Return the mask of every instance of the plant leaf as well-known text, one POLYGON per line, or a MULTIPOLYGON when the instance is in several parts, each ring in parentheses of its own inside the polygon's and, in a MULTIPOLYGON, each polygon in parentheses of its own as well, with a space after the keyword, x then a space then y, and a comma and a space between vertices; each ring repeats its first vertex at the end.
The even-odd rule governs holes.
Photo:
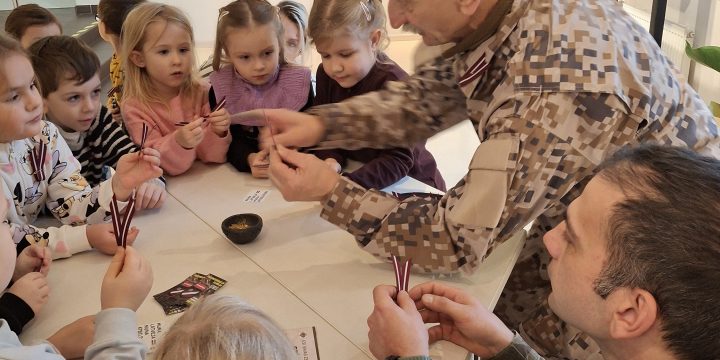
POLYGON ((720 104, 717 103, 713 101, 711 101, 709 106, 713 116, 720 118, 720 104))
POLYGON ((708 46, 693 48, 692 47, 689 42, 686 41, 686 46, 685 51, 688 56, 692 59, 699 63, 709 67, 716 71, 720 72, 720 47, 714 46, 708 46))

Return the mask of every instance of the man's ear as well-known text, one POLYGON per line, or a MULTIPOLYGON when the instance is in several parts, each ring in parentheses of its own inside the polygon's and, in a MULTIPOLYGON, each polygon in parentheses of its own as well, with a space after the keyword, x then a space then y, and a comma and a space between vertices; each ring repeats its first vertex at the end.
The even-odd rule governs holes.
POLYGON ((470 16, 476 13, 476 12, 483 1, 484 0, 458 0, 458 8, 463 15, 470 16))
POLYGON ((614 291, 610 296, 613 297, 612 301, 616 304, 613 312, 609 330, 610 337, 614 339, 630 339, 639 337, 646 333, 658 321, 658 306, 654 296, 647 291, 642 289, 635 289, 621 288, 614 291))
POLYGON ((145 60, 143 55, 140 51, 134 50, 133 50, 130 55, 129 59, 133 62, 134 65, 138 67, 143 68, 146 66, 145 60))

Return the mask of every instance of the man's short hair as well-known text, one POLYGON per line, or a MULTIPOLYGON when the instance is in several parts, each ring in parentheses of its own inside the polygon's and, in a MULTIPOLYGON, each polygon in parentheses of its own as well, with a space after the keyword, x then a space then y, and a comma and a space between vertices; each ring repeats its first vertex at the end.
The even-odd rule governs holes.
POLYGON ((26 5, 21 5, 11 11, 6 20, 5 25, 5 32, 19 40, 24 34, 27 29, 32 26, 42 26, 52 24, 56 24, 62 32, 62 26, 56 17, 48 10, 36 4, 24 4, 26 5))
POLYGON ((100 63, 96 54, 80 40, 70 36, 52 36, 38 40, 28 50, 40 87, 42 95, 45 99, 51 93, 57 90, 63 80, 74 80, 80 84, 88 81, 99 72, 100 63))
POLYGON ((595 284, 596 293, 605 298, 618 287, 645 289, 653 295, 658 304, 660 324, 664 343, 681 359, 720 359, 720 307, 718 303, 720 299, 720 160, 702 156, 687 149, 652 145, 643 146, 622 149, 602 165, 598 176, 620 188, 627 195, 627 199, 615 205, 607 224, 608 260, 595 284))

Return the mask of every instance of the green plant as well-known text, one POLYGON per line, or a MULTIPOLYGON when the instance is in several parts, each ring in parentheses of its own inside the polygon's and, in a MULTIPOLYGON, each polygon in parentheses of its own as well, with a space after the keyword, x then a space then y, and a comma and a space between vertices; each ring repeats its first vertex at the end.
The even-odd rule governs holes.
MULTIPOLYGON (((685 51, 691 59, 701 64, 711 68, 720 73, 720 47, 714 46, 708 46, 693 48, 687 41, 685 51)), ((709 105, 712 112, 715 117, 720 117, 720 105, 712 100, 709 105)))

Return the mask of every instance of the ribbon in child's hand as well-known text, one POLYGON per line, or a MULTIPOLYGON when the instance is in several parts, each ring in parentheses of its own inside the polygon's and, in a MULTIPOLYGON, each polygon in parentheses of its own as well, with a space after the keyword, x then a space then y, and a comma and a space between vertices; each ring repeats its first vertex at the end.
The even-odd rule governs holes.
POLYGON ((140 146, 140 150, 143 150, 148 133, 149 129, 147 125, 144 123, 142 123, 142 133, 140 146))
POLYGON ((31 156, 31 165, 32 165, 35 177, 38 182, 45 180, 44 161, 46 156, 47 148, 47 144, 40 140, 38 144, 33 148, 31 156))
POLYGON ((115 86, 108 90, 107 97, 111 97, 117 92, 121 91, 122 87, 122 85, 119 85, 115 86))
POLYGON ((271 139, 273 143, 273 148, 277 149, 277 145, 274 138, 274 132, 272 126, 265 113, 265 109, 262 109, 264 120, 265 118, 265 123, 269 130, 270 131, 271 139))
POLYGON ((135 192, 133 192, 128 200, 124 215, 120 213, 115 194, 110 204, 111 215, 114 233, 116 240, 118 246, 126 247, 128 233, 130 228, 130 224, 135 211, 135 192))
POLYGON ((396 286, 398 291, 408 291, 409 284, 409 280, 411 264, 411 259, 407 259, 404 263, 400 264, 399 257, 393 255, 392 258, 395 272, 396 286))
POLYGON ((225 107, 226 102, 226 98, 224 96, 223 98, 216 106, 211 112, 215 112, 220 110, 225 107))

